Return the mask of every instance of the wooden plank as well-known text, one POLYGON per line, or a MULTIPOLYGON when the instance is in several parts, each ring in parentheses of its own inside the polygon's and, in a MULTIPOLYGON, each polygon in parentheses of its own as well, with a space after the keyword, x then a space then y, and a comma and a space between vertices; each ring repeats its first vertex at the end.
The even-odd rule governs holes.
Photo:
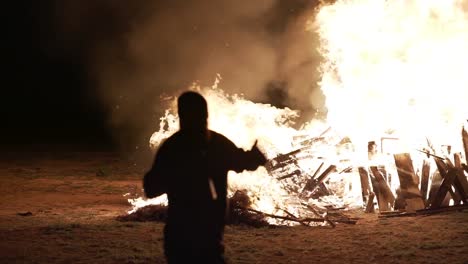
POLYGON ((335 165, 330 165, 326 170, 315 179, 316 178, 310 178, 305 185, 302 191, 302 192, 307 191, 313 192, 329 175, 331 173, 337 170, 335 165))
POLYGON ((468 204, 467 200, 468 198, 468 182, 467 178, 463 169, 457 169, 457 176, 455 184, 456 189, 457 189, 461 196, 463 201, 466 203, 464 204, 468 204))
POLYGON ((442 203, 450 189, 457 174, 457 170, 455 169, 450 169, 442 180, 442 182, 432 202, 429 208, 433 209, 441 207, 442 203))
POLYGON ((369 177, 367 169, 364 167, 358 167, 358 170, 360 177, 361 186, 363 203, 364 205, 368 205, 368 202, 370 198, 371 189, 369 182, 369 177))
POLYGON ((373 213, 375 212, 374 203, 373 201, 375 197, 375 194, 372 192, 370 192, 367 202, 365 212, 368 213, 373 213))
POLYGON ((377 202, 379 209, 379 211, 386 211, 390 210, 389 205, 388 207, 388 202, 383 194, 378 182, 378 181, 375 176, 371 173, 370 176, 372 187, 374 193, 376 198, 377 198, 377 202))
POLYGON ((455 167, 457 170, 457 177, 455 180, 455 186, 458 191, 459 192, 461 197, 465 204, 467 204, 468 192, 468 181, 466 176, 465 175, 462 162, 461 161, 461 156, 459 153, 455 153, 454 156, 455 163, 455 167))
MULTIPOLYGON (((455 165, 448 159, 443 160, 439 159, 435 159, 436 164, 443 179, 447 177, 449 170, 453 170, 457 171, 456 176, 450 184, 454 186, 454 189, 452 189, 452 186, 448 186, 448 192, 456 205, 460 204, 462 201, 465 203, 467 202, 466 193, 464 190, 464 188, 458 178, 458 170, 456 167, 459 162, 455 156, 455 165)), ((448 206, 448 204, 445 200, 440 206, 448 206)), ((466 181, 466 176, 465 179, 466 181)), ((462 180, 464 179, 459 179, 462 180)))
MULTIPOLYGON (((379 211, 386 211, 391 209, 392 208, 395 201, 395 197, 393 194, 384 177, 377 166, 371 166, 370 168, 373 176, 376 181, 377 186, 378 186, 380 198, 381 202, 379 202, 379 211), (381 208, 381 203, 383 206, 383 208, 381 208)), ((379 201, 379 197, 377 195, 378 199, 379 201)))
POLYGON ((407 212, 413 212, 417 210, 425 208, 424 202, 422 198, 421 193, 418 187, 419 183, 419 179, 414 172, 413 164, 409 153, 403 153, 401 154, 394 154, 395 163, 397 168, 398 175, 400 180, 400 188, 402 192, 402 195, 406 202, 406 208, 405 208, 407 212))
POLYGON ((379 170, 382 174, 384 177, 386 182, 390 189, 391 189, 390 186, 392 186, 392 173, 387 172, 386 167, 384 166, 378 166, 379 170))
POLYGON ((321 175, 317 177, 317 181, 318 183, 322 183, 329 175, 331 173, 336 171, 336 166, 334 165, 330 165, 321 175))
POLYGON ((455 211, 459 211, 466 210, 468 209, 468 205, 455 205, 453 206, 449 206, 441 207, 433 209, 429 208, 427 209, 419 210, 415 213, 420 214, 432 214, 444 212, 455 211))
POLYGON ((463 126, 462 131, 462 140, 464 148, 465 160, 465 164, 468 163, 468 133, 463 126))
POLYGON ((421 194, 424 202, 427 207, 428 204, 428 189, 430 170, 430 163, 428 159, 423 160, 423 164, 421 174, 421 194))
POLYGON ((396 197, 394 205, 394 210, 405 210, 406 206, 406 201, 402 194, 402 192, 400 188, 399 187, 396 191, 396 197))
POLYGON ((459 153, 454 153, 454 164, 455 168, 462 168, 461 154, 459 153))
MULTIPOLYGON (((432 176, 430 192, 429 191, 428 205, 432 204, 439 189, 443 179, 439 170, 436 170, 433 174, 432 176)), ((442 204, 442 206, 448 206, 449 204, 450 198, 451 198, 449 194, 447 194, 447 197, 442 204)))
POLYGON ((403 212, 397 211, 392 214, 382 214, 377 217, 382 218, 386 218, 403 217, 412 216, 416 216, 416 213, 414 212, 411 213, 407 212, 403 212))

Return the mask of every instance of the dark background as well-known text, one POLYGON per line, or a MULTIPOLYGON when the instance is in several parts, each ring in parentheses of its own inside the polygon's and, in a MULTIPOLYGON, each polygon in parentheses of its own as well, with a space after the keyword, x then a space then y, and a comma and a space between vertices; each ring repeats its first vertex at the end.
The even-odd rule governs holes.
MULTIPOLYGON (((30 149, 37 147, 69 146, 73 148, 112 149, 128 150, 146 144, 150 133, 158 128, 158 118, 161 110, 158 104, 158 95, 184 87, 196 78, 191 74, 177 78, 178 82, 168 85, 162 82, 168 89, 149 86, 145 89, 127 88, 118 92, 124 94, 144 94, 139 98, 121 102, 103 97, 103 94, 113 94, 116 90, 102 89, 102 73, 97 74, 95 65, 104 60, 95 60, 96 46, 105 51, 107 46, 115 53, 110 53, 113 60, 112 65, 116 75, 122 75, 114 69, 116 64, 126 69, 124 73, 133 71, 142 65, 125 51, 123 36, 138 27, 138 23, 166 14, 178 14, 176 9, 198 5, 196 1, 121 1, 92 1, 25 0, 21 1, 8 1, 2 5, 1 11, 5 26, 2 31, 2 85, 0 106, 1 120, 0 144, 3 149, 17 148, 30 149), (126 115, 118 115, 114 113, 117 108, 121 110, 127 108, 126 115), (141 119, 141 113, 150 113, 141 119), (148 90, 154 91, 149 94, 144 92, 148 90), (63 3, 75 3, 68 6, 63 3)), ((316 6, 316 1, 295 0, 285 1, 266 1, 273 6, 249 22, 265 31, 272 43, 284 36, 290 22, 306 11, 316 6)), ((261 88, 261 95, 252 99, 280 106, 301 107, 300 103, 288 99, 288 84, 267 79, 261 88)), ((154 63, 157 67, 170 63, 166 60, 155 58, 154 63)), ((304 63, 313 68, 317 62, 315 58, 304 63)), ((201 5, 212 6, 210 2, 200 0, 201 5)), ((285 55, 281 53, 276 61, 283 61, 285 55)), ((227 86, 229 86, 229 71, 225 71, 228 77, 227 86)), ((247 48, 253 43, 245 43, 247 48)), ((306 107, 302 107, 307 111, 313 112, 306 107)), ((170 64, 166 70, 172 69, 170 64)), ((311 77, 311 82, 317 81, 311 77)), ((173 54, 180 54, 179 50, 173 54)))
POLYGON ((7 18, 2 44, 3 62, 3 74, 1 103, 2 125, 0 141, 5 146, 32 147, 40 145, 86 145, 104 147, 113 147, 106 124, 106 112, 96 99, 95 88, 88 76, 86 61, 83 59, 85 50, 75 49, 72 54, 64 54, 60 52, 50 52, 50 45, 56 36, 54 24, 54 1, 11 1, 2 8, 2 17, 7 18))

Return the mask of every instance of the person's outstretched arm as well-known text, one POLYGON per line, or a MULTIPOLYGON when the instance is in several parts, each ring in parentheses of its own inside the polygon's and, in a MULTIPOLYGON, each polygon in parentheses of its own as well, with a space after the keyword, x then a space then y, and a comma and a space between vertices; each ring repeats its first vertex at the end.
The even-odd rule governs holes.
POLYGON ((257 146, 257 140, 249 151, 244 151, 243 149, 237 148, 233 143, 231 147, 230 169, 240 173, 244 170, 256 170, 260 166, 264 165, 267 160, 265 156, 259 149, 257 146))

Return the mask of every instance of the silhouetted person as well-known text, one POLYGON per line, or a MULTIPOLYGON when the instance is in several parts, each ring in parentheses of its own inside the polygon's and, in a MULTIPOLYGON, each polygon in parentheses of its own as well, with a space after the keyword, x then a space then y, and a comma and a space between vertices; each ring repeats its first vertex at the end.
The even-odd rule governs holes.
POLYGON ((178 111, 180 122, 180 130, 167 139, 159 148, 153 165, 149 172, 144 176, 144 188, 146 196, 152 198, 167 192, 169 202, 167 223, 164 230, 164 249, 168 263, 224 263, 223 233, 225 224, 227 185, 227 171, 232 170, 239 172, 246 170, 254 170, 266 162, 265 156, 258 149, 255 144, 249 152, 238 148, 226 137, 207 128, 208 111, 205 99, 198 93, 189 91, 182 94, 178 99, 178 111))

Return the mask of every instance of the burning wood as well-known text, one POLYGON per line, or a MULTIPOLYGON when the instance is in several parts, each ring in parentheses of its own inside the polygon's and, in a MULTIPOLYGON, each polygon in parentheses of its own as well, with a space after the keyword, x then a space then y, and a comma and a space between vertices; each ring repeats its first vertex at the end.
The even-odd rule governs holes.
POLYGON ((421 194, 425 204, 427 207, 428 203, 427 196, 428 192, 428 188, 430 169, 430 164, 428 160, 426 158, 423 162, 423 165, 421 175, 421 194))
MULTIPOLYGON (((448 192, 454 200, 455 204, 463 203, 464 204, 468 204, 468 200, 467 193, 465 187, 466 176, 461 168, 457 168, 447 159, 445 163, 443 160, 437 159, 436 162, 437 166, 442 177, 442 181, 440 186, 435 196, 432 201, 430 208, 434 209, 440 207, 442 203, 448 192)), ((456 164, 460 163, 456 158, 456 164)))
POLYGON ((390 188, 387 183, 382 174, 376 166, 370 166, 373 177, 371 177, 373 186, 374 187, 374 191, 376 194, 379 206, 379 210, 384 211, 389 210, 392 208, 395 201, 395 198, 390 188))
POLYGON ((406 205, 405 208, 407 212, 414 212, 417 210, 426 208, 423 201, 418 187, 419 179, 414 172, 413 165, 410 155, 407 153, 403 154, 395 154, 394 156, 400 181, 400 188, 402 197, 405 201, 406 205))
MULTIPOLYGON (((424 152, 433 158, 433 160, 437 167, 437 171, 433 172, 431 187, 428 198, 425 202, 425 207, 414 210, 409 210, 406 208, 405 212, 397 212, 393 214, 383 214, 382 217, 386 217, 403 216, 419 214, 428 214, 458 210, 463 210, 468 208, 468 196, 467 191, 468 183, 464 168, 460 154, 455 153, 452 160, 428 152, 424 152), (452 198, 454 205, 449 206, 449 203, 452 198)), ((400 194, 404 191, 403 187, 408 187, 412 190, 402 194, 406 199, 409 195, 413 197, 417 196, 415 179, 408 175, 414 175, 410 162, 410 158, 408 154, 395 155, 395 160, 400 178, 401 184, 400 194)), ((421 194, 423 199, 426 199, 430 172, 430 164, 428 159, 424 159, 421 174, 421 194)), ((463 142, 466 148, 465 130, 463 130, 463 142)), ((398 198, 395 204, 395 209, 398 208, 397 204, 399 200, 398 198)), ((434 151, 433 147, 430 148, 434 151)))
POLYGON ((371 191, 369 182, 369 178, 368 171, 363 167, 359 167, 358 170, 360 176, 361 188, 362 192, 363 204, 367 204, 366 208, 370 208, 365 210, 367 211, 365 212, 372 212, 374 211, 373 206, 373 200, 375 196, 374 192, 373 194, 371 191), (370 198, 371 194, 372 193, 372 197, 371 196, 370 198), (372 205, 372 210, 371 208, 372 205))
MULTIPOLYGON (((306 183, 303 189, 302 190, 302 194, 309 192, 310 196, 314 195, 318 188, 319 189, 323 192, 323 195, 328 195, 330 194, 328 190, 324 184, 323 183, 324 180, 328 177, 330 173, 334 172, 336 170, 336 166, 334 165, 330 165, 321 175, 315 178, 316 177, 311 177, 306 183)), ((319 170, 321 167, 320 165, 319 170)), ((317 172, 319 171, 318 169, 317 172)))
POLYGON ((450 170, 447 172, 441 172, 443 178, 440 186, 435 195, 433 200, 431 202, 430 207, 431 209, 438 208, 442 205, 442 203, 446 196, 456 176, 456 171, 454 170, 450 170))
MULTIPOLYGON (((338 223, 356 224, 357 220, 348 217, 340 213, 335 213, 330 216, 327 215, 328 211, 320 213, 317 209, 310 205, 304 205, 308 208, 317 216, 315 217, 298 217, 284 210, 288 216, 275 215, 266 213, 250 208, 252 202, 246 191, 236 191, 232 197, 228 199, 229 208, 226 220, 226 224, 237 225, 246 225, 256 227, 276 226, 267 222, 267 218, 272 218, 280 220, 284 222, 294 222, 309 226, 315 223, 329 224, 330 226, 335 227, 337 222, 338 223)), ((117 220, 122 221, 138 221, 142 222, 147 221, 153 221, 164 222, 167 218, 167 206, 161 205, 149 205, 141 208, 130 214, 119 216, 118 215, 117 220)))

